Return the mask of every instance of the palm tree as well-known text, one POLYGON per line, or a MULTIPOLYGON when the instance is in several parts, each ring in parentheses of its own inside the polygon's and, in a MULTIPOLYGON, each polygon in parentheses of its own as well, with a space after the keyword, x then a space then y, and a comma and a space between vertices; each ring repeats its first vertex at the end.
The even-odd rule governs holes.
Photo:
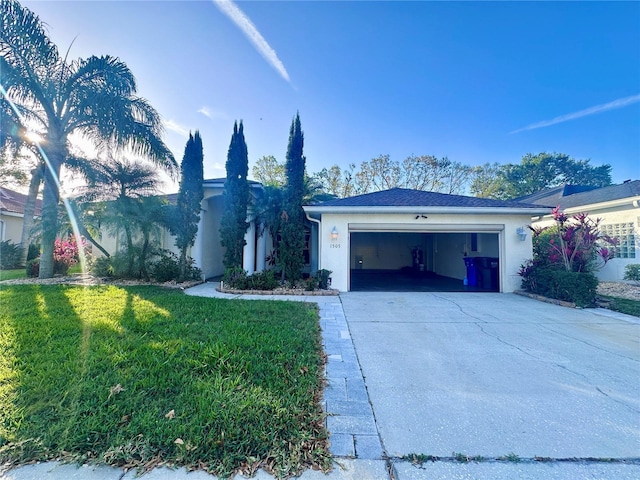
POLYGON ((90 168, 84 170, 84 174, 89 182, 88 191, 82 198, 86 201, 99 202, 97 206, 103 223, 115 236, 124 233, 126 243, 128 263, 126 272, 128 276, 133 275, 135 258, 134 243, 134 238, 137 232, 141 232, 143 239, 143 246, 140 259, 141 267, 140 274, 147 277, 144 265, 154 224, 161 220, 160 207, 151 195, 157 192, 160 181, 156 170, 137 161, 120 160, 110 157, 102 162, 92 161, 85 165, 90 168))
POLYGON ((135 95, 137 90, 134 76, 124 62, 112 56, 93 57, 73 61, 61 56, 57 48, 48 37, 38 16, 14 0, 0 0, 0 102, 9 103, 20 119, 21 127, 38 131, 43 139, 38 150, 47 167, 44 176, 42 223, 43 227, 40 278, 53 277, 53 246, 57 229, 57 207, 59 200, 59 175, 69 155, 69 136, 76 131, 99 146, 105 139, 111 139, 120 147, 130 149, 133 153, 145 156, 174 175, 177 168, 175 159, 161 138, 163 132, 159 115, 147 101, 135 95))

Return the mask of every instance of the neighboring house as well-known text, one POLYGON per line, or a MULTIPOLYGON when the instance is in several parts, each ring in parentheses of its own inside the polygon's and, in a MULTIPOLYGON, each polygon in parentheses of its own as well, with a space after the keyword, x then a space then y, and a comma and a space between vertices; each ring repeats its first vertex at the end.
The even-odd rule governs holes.
POLYGON ((332 287, 344 291, 351 290, 351 275, 367 269, 379 273, 383 282, 385 273, 411 268, 418 257, 418 269, 426 274, 430 273, 439 278, 456 279, 462 284, 466 276, 465 257, 480 257, 497 259, 497 291, 511 292, 520 288, 521 282, 518 272, 521 265, 532 256, 531 236, 524 233, 533 216, 550 214, 550 208, 520 202, 495 200, 398 188, 388 190, 320 203, 303 207, 309 219, 317 224, 319 234, 313 246, 317 249, 318 267, 332 271, 332 287))
MULTIPOLYGON (((559 186, 517 199, 519 201, 540 205, 553 206, 560 206, 564 212, 570 216, 580 213, 588 213, 590 217, 601 220, 600 227, 601 231, 610 236, 618 238, 619 244, 616 250, 616 257, 607 263, 597 274, 598 278, 603 281, 619 281, 623 279, 626 265, 640 262, 640 238, 640 179, 600 188, 571 185, 559 186)), ((548 214, 540 216, 533 216, 531 225, 541 227, 553 225, 553 218, 548 214)))
MULTIPOLYGON (((25 204, 28 196, 0 186, 0 241, 10 241, 15 244, 19 244, 21 241, 25 204)), ((37 198, 35 208, 35 216, 39 216, 41 212, 42 201, 37 198)))

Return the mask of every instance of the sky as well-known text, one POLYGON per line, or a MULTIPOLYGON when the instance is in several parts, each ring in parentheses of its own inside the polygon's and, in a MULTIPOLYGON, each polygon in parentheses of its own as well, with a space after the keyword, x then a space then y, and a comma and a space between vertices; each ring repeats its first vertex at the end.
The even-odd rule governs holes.
MULTIPOLYGON (((189 131, 199 130, 203 140, 205 178, 222 177, 234 121, 243 120, 251 167, 261 156, 272 155, 284 163, 291 121, 299 111, 305 138, 304 150, 309 174, 336 164, 344 168, 386 154, 398 162, 411 155, 432 155, 469 165, 492 163, 518 163, 526 153, 563 152, 576 159, 590 159, 591 165, 611 164, 613 183, 640 178, 640 2, 536 2, 262 1, 22 1, 39 16, 62 54, 69 50, 69 59, 108 54, 125 61, 138 81, 138 92, 160 112, 166 129, 165 141, 179 162, 182 158, 189 131)), ((164 191, 177 192, 176 185, 167 185, 164 191)))

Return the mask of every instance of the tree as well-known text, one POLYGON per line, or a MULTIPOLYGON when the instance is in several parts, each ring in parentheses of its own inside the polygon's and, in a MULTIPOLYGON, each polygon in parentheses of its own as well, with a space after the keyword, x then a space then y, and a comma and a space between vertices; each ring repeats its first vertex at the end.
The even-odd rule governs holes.
POLYGON ((529 153, 522 157, 521 164, 487 165, 477 168, 472 186, 473 193, 492 198, 505 199, 512 199, 532 194, 545 189, 567 184, 603 187, 611 184, 611 166, 607 164, 599 166, 593 166, 589 164, 590 160, 576 160, 565 154, 543 152, 536 155, 529 153))
MULTIPOLYGON (((89 183, 88 191, 82 200, 97 202, 94 209, 101 213, 99 217, 111 234, 118 235, 124 233, 126 245, 127 264, 125 272, 126 276, 134 276, 136 253, 134 246, 135 236, 140 232, 143 236, 143 242, 147 248, 150 240, 144 236, 151 233, 150 221, 157 222, 162 219, 158 214, 154 200, 149 200, 157 191, 159 180, 156 170, 138 161, 121 160, 110 157, 100 162, 92 162, 92 173, 89 183)), ((146 270, 144 266, 144 258, 138 258, 140 266, 138 273, 146 277, 146 270)), ((147 250, 143 248, 142 254, 146 256, 147 250)))
POLYGON ((78 132, 96 144, 106 139, 113 139, 119 147, 127 147, 134 153, 144 155, 171 173, 175 172, 176 164, 173 156, 161 139, 162 129, 159 115, 145 100, 135 95, 137 90, 134 76, 124 62, 112 56, 93 57, 68 62, 66 57, 62 57, 47 35, 38 16, 14 0, 0 0, 0 83, 6 93, 2 97, 2 111, 9 104, 14 112, 19 112, 20 129, 32 123, 42 138, 39 150, 42 159, 47 166, 44 176, 42 223, 42 251, 39 277, 44 278, 53 276, 53 248, 57 226, 57 207, 59 200, 59 181, 61 170, 69 154, 68 139, 71 133, 78 132))
POLYGON ((287 181, 285 194, 284 209, 282 216, 281 238, 279 260, 283 275, 289 281, 294 282, 302 276, 304 242, 304 212, 302 207, 305 190, 304 182, 305 174, 305 158, 303 154, 304 139, 299 114, 297 114, 291 124, 285 167, 287 181))
POLYGON ((224 210, 220 227, 221 244, 225 249, 223 263, 226 269, 242 268, 243 262, 243 249, 246 243, 244 238, 249 225, 246 220, 250 192, 247 178, 248 172, 248 152, 243 131, 243 124, 240 120, 240 124, 234 123, 234 128, 228 152, 226 164, 226 176, 224 196, 224 210))
POLYGON ((334 165, 329 168, 324 168, 320 171, 311 176, 321 185, 323 191, 338 198, 345 198, 355 195, 355 181, 354 176, 355 164, 351 163, 347 169, 342 170, 339 165, 334 165))
POLYGON ((498 198, 503 187, 503 181, 501 175, 502 166, 496 162, 492 163, 494 164, 488 163, 474 167, 471 172, 471 176, 470 193, 474 196, 482 198, 498 198))
POLYGON ((181 166, 181 176, 180 185, 172 230, 176 237, 175 245, 180 249, 180 256, 179 260, 180 270, 179 280, 184 280, 186 275, 187 261, 187 248, 193 246, 198 229, 198 224, 200 217, 201 203, 204 195, 203 188, 203 147, 200 135, 197 130, 194 135, 189 134, 181 166))
POLYGON ((278 162, 274 156, 269 155, 261 157, 252 168, 252 172, 254 179, 266 186, 277 187, 279 188, 284 186, 286 182, 285 165, 278 162))

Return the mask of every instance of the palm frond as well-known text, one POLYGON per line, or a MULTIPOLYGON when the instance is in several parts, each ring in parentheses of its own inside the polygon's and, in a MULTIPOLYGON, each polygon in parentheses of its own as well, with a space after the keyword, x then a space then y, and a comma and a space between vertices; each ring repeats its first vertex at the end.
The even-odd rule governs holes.
POLYGON ((11 95, 23 101, 37 101, 47 108, 47 95, 51 85, 50 79, 52 74, 60 67, 61 60, 56 46, 50 40, 39 17, 16 1, 12 0, 0 0, 0 56, 2 60, 0 71, 0 82, 11 95))

